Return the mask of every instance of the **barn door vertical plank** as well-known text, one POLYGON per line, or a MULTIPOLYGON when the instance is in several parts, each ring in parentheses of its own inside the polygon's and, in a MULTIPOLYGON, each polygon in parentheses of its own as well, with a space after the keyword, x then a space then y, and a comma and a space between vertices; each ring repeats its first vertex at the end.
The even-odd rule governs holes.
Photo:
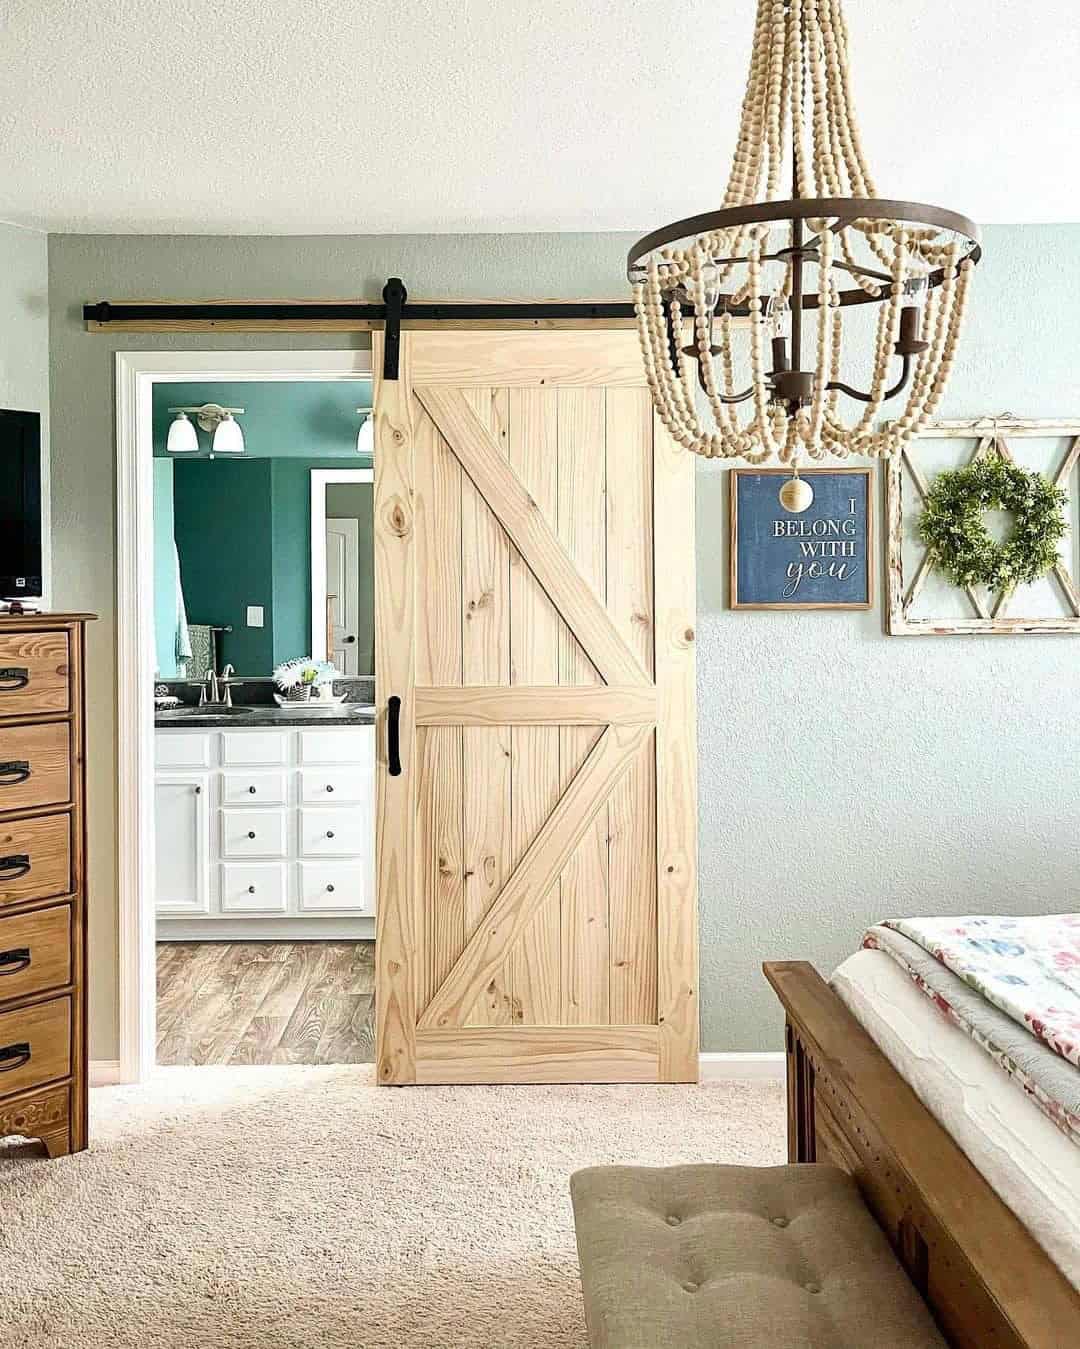
POLYGON ((656 629, 655 651, 658 715, 656 738, 656 826, 659 1050, 658 1077, 661 1081, 698 1081, 699 1025, 697 923, 697 880, 696 669, 694 456, 679 448, 654 415, 654 574, 656 629))
MULTIPOLYGON (((609 992, 611 1025, 656 1024, 657 962, 655 847, 655 791, 654 746, 651 740, 612 795, 608 810, 608 845, 610 944, 609 992)), ((608 388, 606 394, 607 511, 606 526, 608 610, 647 674, 653 675, 653 550, 652 405, 647 389, 608 388)))
MULTIPOLYGON (((606 596, 605 497, 605 404, 603 387, 561 388, 558 397, 558 457, 559 537, 581 575, 603 602, 606 596)), ((605 809, 586 833, 561 877, 561 950, 563 1022, 567 1024, 604 1025, 609 1021, 608 970, 608 892, 607 813, 605 809)), ((602 732, 602 727, 561 727, 560 732, 560 770, 564 785, 575 775, 602 732)), ((560 650, 560 683, 582 685, 602 682, 571 632, 564 628, 560 650)))
MULTIPOLYGON (((462 679, 462 472, 459 464, 430 418, 414 399, 414 463, 417 578, 415 661, 418 686, 460 686, 462 679)), ((417 737, 418 796, 417 831, 417 915, 423 949, 418 978, 418 1010, 423 1011, 465 945, 462 750, 462 730, 458 726, 418 728, 417 737)))
POLYGON ((377 1032, 377 1079, 382 1084, 407 1084, 416 1080, 417 935, 414 923, 416 782, 414 756, 415 529, 413 495, 413 421, 409 381, 409 336, 402 335, 398 381, 381 380, 382 337, 376 334, 373 344, 375 407, 375 469, 374 536, 376 609, 377 750, 376 855, 378 897, 376 972, 377 1032), (400 698, 400 774, 391 776, 387 769, 388 699, 400 698))
MULTIPOLYGON (((553 529, 558 520, 558 393, 550 388, 510 389, 510 464, 553 529)), ((511 553, 511 683, 532 686, 558 686, 561 620, 553 605, 515 549, 511 553)), ((556 805, 561 789, 558 726, 512 726, 511 731, 513 787, 512 864, 516 865, 556 805)), ((511 954, 510 966, 516 1013, 522 1025, 557 1024, 561 1019, 560 915, 557 884, 511 954)))
MULTIPOLYGON (((510 679, 510 544, 505 532, 471 480, 463 480, 462 521, 463 681, 465 685, 509 685, 510 679)), ((511 759, 510 728, 501 726, 463 729, 466 937, 472 934, 489 910, 509 874, 511 842, 511 759)), ((513 996, 508 969, 497 972, 465 1019, 468 1025, 501 1025, 513 1021, 513 996)), ((508 440, 508 395, 506 389, 466 388, 462 394, 506 455, 508 440)))

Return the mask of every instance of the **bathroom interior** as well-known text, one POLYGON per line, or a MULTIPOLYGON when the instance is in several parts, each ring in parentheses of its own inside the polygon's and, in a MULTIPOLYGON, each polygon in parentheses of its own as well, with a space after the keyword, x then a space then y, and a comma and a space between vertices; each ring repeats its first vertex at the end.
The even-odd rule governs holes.
POLYGON ((374 899, 374 668, 371 384, 363 381, 270 381, 155 383, 153 396, 155 856, 154 910, 157 942, 157 1060, 159 1065, 365 1062, 372 1058, 374 899))

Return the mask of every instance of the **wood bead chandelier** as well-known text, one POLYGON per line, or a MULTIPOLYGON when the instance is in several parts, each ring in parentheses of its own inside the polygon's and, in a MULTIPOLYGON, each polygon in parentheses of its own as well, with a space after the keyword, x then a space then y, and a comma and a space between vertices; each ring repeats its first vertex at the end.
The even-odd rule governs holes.
POLYGON ((645 236, 630 250, 628 265, 647 376, 658 415, 679 444, 700 455, 797 464, 801 456, 891 455, 932 418, 945 389, 960 332, 972 269, 980 256, 978 228, 964 217, 938 207, 878 198, 862 149, 851 96, 847 33, 840 0, 758 0, 752 53, 735 156, 722 209, 677 222, 645 236), (858 386, 857 353, 845 349, 845 311, 864 304, 847 320, 864 354, 866 388, 858 386), (876 424, 882 405, 906 392, 886 430, 876 424), (791 163, 792 200, 778 200, 784 163, 791 163))

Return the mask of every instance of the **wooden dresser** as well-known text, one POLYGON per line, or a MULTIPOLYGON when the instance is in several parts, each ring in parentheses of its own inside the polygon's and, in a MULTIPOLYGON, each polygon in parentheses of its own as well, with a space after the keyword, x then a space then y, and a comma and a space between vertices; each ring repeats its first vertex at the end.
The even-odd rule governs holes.
POLYGON ((84 633, 89 614, 52 614, 21 617, 0 616, 0 1137, 18 1134, 42 1139, 50 1158, 81 1150, 87 1144, 86 934, 84 773, 84 633))

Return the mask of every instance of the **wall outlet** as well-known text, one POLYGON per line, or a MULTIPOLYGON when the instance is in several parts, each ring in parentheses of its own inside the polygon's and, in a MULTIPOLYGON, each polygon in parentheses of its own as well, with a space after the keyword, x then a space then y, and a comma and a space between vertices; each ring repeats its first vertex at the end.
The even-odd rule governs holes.
POLYGON ((247 616, 246 623, 249 628, 262 628, 264 625, 264 610, 262 606, 247 606, 247 616))

